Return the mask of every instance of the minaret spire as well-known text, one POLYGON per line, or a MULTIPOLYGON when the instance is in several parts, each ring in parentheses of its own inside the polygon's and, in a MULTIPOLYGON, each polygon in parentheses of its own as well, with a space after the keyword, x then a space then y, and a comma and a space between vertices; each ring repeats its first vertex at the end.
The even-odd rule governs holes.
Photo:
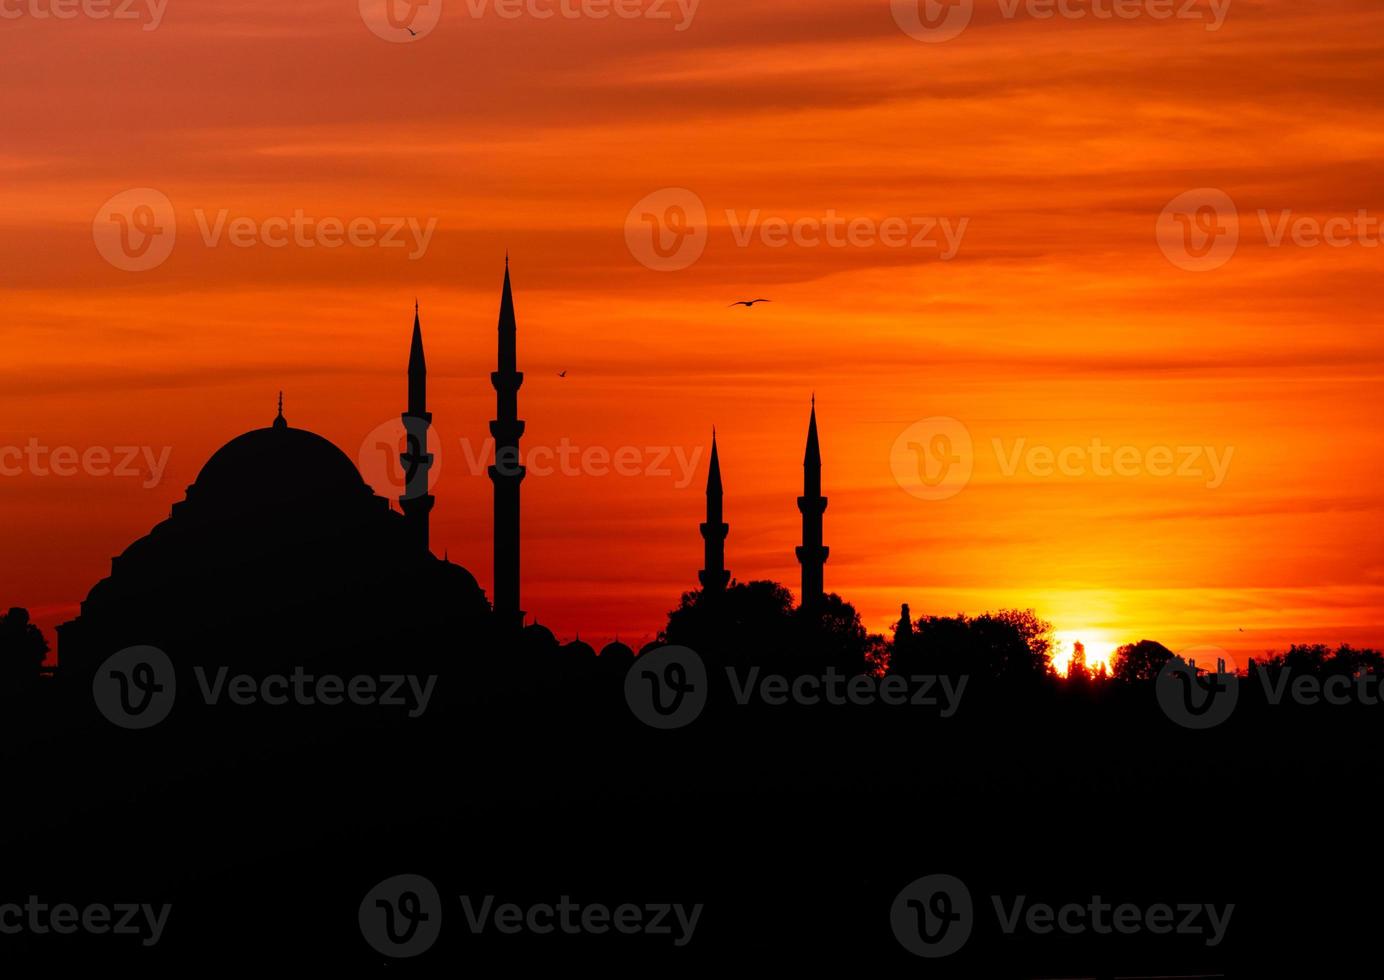
POLYGON ((706 490, 706 521, 700 525, 700 533, 704 540, 704 567, 698 575, 704 592, 723 591, 729 582, 729 572, 725 569, 724 552, 724 542, 729 529, 723 518, 723 490, 715 428, 713 425, 713 439, 706 490))
POLYGON ((815 411, 815 392, 812 403, 804 462, 804 495, 798 498, 798 508, 802 516, 802 545, 795 550, 802 572, 802 586, 801 603, 804 607, 817 604, 824 595, 823 568, 830 550, 823 544, 823 514, 829 501, 821 495, 821 456, 815 411))
POLYGON ((493 484, 494 504, 493 518, 494 608, 501 631, 516 632, 523 626, 524 613, 520 606, 520 485, 527 471, 520 461, 519 442, 526 426, 517 414, 517 393, 523 381, 523 374, 517 370, 517 329, 509 267, 507 251, 498 324, 498 364, 491 377, 497 398, 496 418, 489 424, 495 445, 495 464, 488 469, 493 484))
POLYGON ((278 413, 273 423, 273 427, 277 429, 287 428, 287 423, 283 413, 283 392, 281 389, 278 394, 278 413))
POLYGON ((432 417, 426 408, 426 380, 427 372, 417 300, 415 300, 415 313, 408 366, 408 383, 407 410, 402 416, 406 439, 406 450, 400 455, 405 477, 404 493, 399 499, 412 539, 422 552, 429 551, 430 513, 436 500, 429 492, 429 478, 433 456, 428 450, 428 435, 432 417))

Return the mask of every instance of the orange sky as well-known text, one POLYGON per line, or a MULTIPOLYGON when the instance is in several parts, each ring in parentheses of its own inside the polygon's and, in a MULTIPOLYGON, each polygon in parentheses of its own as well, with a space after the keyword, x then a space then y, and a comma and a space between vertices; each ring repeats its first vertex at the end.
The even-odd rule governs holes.
POLYGON ((116 553, 161 518, 221 442, 270 421, 280 387, 291 423, 324 434, 351 453, 402 410, 412 299, 421 299, 440 464, 433 541, 490 586, 489 480, 467 460, 487 439, 502 254, 513 253, 527 447, 639 448, 639 467, 667 448, 669 475, 532 475, 524 484, 524 607, 563 636, 647 638, 696 575, 709 427, 720 431, 732 574, 796 583, 797 507, 809 394, 816 390, 825 462, 827 581, 883 630, 906 600, 916 615, 1033 605, 1067 635, 1224 646, 1238 657, 1297 641, 1384 643, 1380 448, 1382 120, 1384 10, 1373 0, 1232 0, 1217 30, 1207 2, 1185 17, 1038 17, 1026 2, 978 0, 964 33, 928 44, 902 31, 887 0, 701 0, 689 22, 675 3, 623 2, 656 17, 501 17, 492 0, 430 0, 417 41, 389 43, 371 31, 355 0, 188 2, 134 3, 143 20, 48 17, 52 0, 0 0, 0 278, 0 447, 170 447, 163 478, 41 475, 26 463, 1 475, 0 605, 28 605, 46 629, 67 618, 116 553), (409 219, 434 230, 424 249, 207 243, 201 229, 225 218, 409 219), (1198 187, 1223 190, 1238 210, 1239 248, 1220 268, 1191 272, 1166 258, 1154 230, 1165 204, 1198 187), (173 204, 178 239, 166 261, 142 272, 114 268, 95 246, 92 226, 111 197, 153 187, 173 204), (637 261, 625 232, 637 201, 683 187, 706 207, 705 252, 686 268, 661 272, 637 261), (971 479, 948 499, 920 499, 896 480, 899 435, 926 418, 952 418, 973 442, 971 479), (759 222, 831 215, 875 229, 931 217, 962 233, 956 249, 799 240, 775 247, 759 222), (1337 246, 1273 240, 1283 214, 1322 222, 1363 212, 1375 223, 1337 246), (1135 475, 1100 475, 1091 464, 1092 440, 1133 453, 1135 475), (1182 447, 1210 447, 1228 466, 1179 473, 1182 447), (1066 473, 1022 462, 1033 446, 1066 453, 1066 473), (1174 452, 1173 473, 1160 475, 1156 447, 1174 452), (702 452, 689 486, 676 462, 702 452), (728 310, 730 300, 761 296, 773 304, 728 310))

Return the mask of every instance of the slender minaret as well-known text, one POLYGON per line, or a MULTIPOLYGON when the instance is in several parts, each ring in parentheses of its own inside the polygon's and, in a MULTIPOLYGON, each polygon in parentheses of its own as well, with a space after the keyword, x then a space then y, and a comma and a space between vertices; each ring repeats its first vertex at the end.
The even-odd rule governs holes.
POLYGON ((723 494, 719 459, 715 431, 713 427, 713 440, 706 491, 706 521, 700 525, 700 533, 704 540, 704 567, 698 576, 705 592, 718 592, 725 589, 729 581, 729 572, 725 569, 724 544, 729 528, 723 520, 723 494))
POLYGON ((798 500, 798 508, 802 516, 802 545, 795 549, 802 572, 801 604, 805 607, 816 604, 823 596, 823 567, 830 551, 823 543, 823 514, 829 501, 821 495, 821 457, 815 413, 815 394, 812 404, 804 463, 804 493, 798 500))
POLYGON ((433 495, 429 493, 429 476, 434 456, 428 451, 428 434, 432 417, 426 409, 426 366, 417 301, 416 304, 408 368, 408 408, 402 417, 406 438, 406 449, 400 456, 405 482, 404 493, 399 499, 411 537, 421 551, 428 551, 430 514, 435 502, 433 495))
POLYGON ((526 424, 517 417, 517 394, 524 376, 516 368, 516 321, 513 303, 507 254, 498 325, 498 369, 490 376, 497 395, 496 419, 489 424, 495 444, 495 464, 488 468, 494 491, 493 535, 494 583, 494 610, 501 629, 515 632, 523 626, 524 613, 520 607, 520 486, 526 471, 520 460, 519 442, 526 424))

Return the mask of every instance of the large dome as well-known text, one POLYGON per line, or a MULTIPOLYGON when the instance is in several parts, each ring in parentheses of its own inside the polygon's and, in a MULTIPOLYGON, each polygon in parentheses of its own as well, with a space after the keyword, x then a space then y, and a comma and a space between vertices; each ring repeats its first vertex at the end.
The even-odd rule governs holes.
POLYGON ((319 502, 342 497, 356 497, 373 494, 348 456, 328 440, 310 431, 290 427, 279 419, 273 426, 250 431, 233 439, 212 455, 187 491, 188 502, 197 506, 220 504, 282 503, 298 499, 311 499, 319 502))

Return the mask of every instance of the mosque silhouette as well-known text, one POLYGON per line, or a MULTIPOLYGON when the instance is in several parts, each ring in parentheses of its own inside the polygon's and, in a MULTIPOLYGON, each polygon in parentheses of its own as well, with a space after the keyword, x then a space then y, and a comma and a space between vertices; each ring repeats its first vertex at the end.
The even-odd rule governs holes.
MULTIPOLYGON (((429 491, 431 414, 427 408, 427 365, 417 303, 410 346, 402 464, 405 484, 397 510, 370 488, 348 455, 321 435, 289 425, 280 393, 278 413, 270 425, 237 436, 213 454, 167 518, 112 560, 110 574, 91 589, 75 619, 58 626, 58 664, 66 677, 89 677, 108 656, 129 646, 151 645, 186 663, 282 666, 329 654, 334 665, 377 662, 384 650, 394 663, 401 650, 443 660, 482 642, 519 643, 528 648, 556 650, 559 644, 549 629, 526 619, 520 603, 520 487, 525 475, 519 447, 526 423, 518 417, 517 323, 507 256, 498 318, 498 364, 491 376, 498 408, 489 428, 495 440, 493 535, 493 602, 468 570, 430 552, 429 522, 435 499, 429 491)), ((823 567, 829 550, 822 544, 821 460, 814 397, 804 460, 804 493, 797 499, 803 526, 802 545, 795 550, 802 569, 801 603, 807 608, 823 598, 823 567)), ((702 587, 711 594, 728 588, 724 546, 727 535, 718 449, 714 435, 708 476, 702 587)), ((635 652, 617 638, 600 655, 627 664, 635 652)), ((597 652, 578 638, 562 647, 562 652, 589 659, 597 652)))

